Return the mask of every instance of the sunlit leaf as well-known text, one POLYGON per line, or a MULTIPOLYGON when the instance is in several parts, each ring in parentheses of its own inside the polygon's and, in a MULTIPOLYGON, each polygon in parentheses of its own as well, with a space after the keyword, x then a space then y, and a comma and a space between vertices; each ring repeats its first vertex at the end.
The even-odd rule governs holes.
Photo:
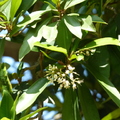
POLYGON ((48 25, 44 25, 42 29, 42 35, 46 40, 47 43, 50 44, 55 42, 55 38, 56 38, 58 33, 57 28, 57 22, 53 22, 55 23, 52 23, 48 25))
POLYGON ((120 111, 120 108, 117 109, 111 112, 100 120, 111 120, 116 119, 120 117, 120 113, 119 115, 120 111))
POLYGON ((67 57, 67 50, 61 47, 53 46, 45 44, 41 44, 40 42, 36 42, 35 44, 34 42, 34 45, 39 47, 47 49, 53 51, 59 52, 65 54, 67 57))
POLYGON ((34 47, 34 43, 41 40, 42 36, 42 31, 41 30, 43 29, 41 29, 43 25, 48 23, 49 22, 51 18, 49 18, 41 24, 36 27, 38 28, 32 29, 34 28, 29 29, 29 32, 27 33, 25 39, 24 37, 24 41, 20 49, 19 54, 19 60, 21 61, 25 55, 29 53, 33 48, 34 47))
POLYGON ((22 0, 22 2, 18 12, 21 12, 22 10, 26 11, 27 10, 36 2, 38 1, 36 0, 22 0))
POLYGON ((60 0, 52 0, 53 3, 57 5, 59 1, 60 0))
POLYGON ((67 27, 70 31, 70 32, 76 36, 77 37, 81 39, 82 38, 82 34, 81 27, 80 23, 76 16, 66 16, 64 20, 65 23, 67 27))
POLYGON ((10 14, 11 4, 11 0, 9 0, 5 2, 0 8, 0 13, 1 11, 3 15, 4 13, 4 17, 5 15, 8 21, 10 18, 10 14))
POLYGON ((4 1, 0 1, 0 6, 4 5, 8 0, 2 0, 4 1))
POLYGON ((46 78, 42 78, 38 80, 34 83, 34 84, 29 87, 31 88, 27 88, 29 89, 25 92, 19 97, 18 102, 16 108, 16 114, 17 114, 23 111, 31 105, 32 105, 37 98, 43 91, 48 85, 49 83, 50 85, 50 80, 49 82, 46 78))
POLYGON ((81 29, 89 31, 95 32, 96 30, 92 22, 92 20, 91 16, 89 16, 85 19, 81 19, 83 20, 83 24, 81 28, 81 29))
POLYGON ((29 114, 19 119, 20 120, 28 120, 28 118, 32 117, 32 116, 41 111, 46 109, 48 107, 42 107, 44 108, 40 108, 29 114))
POLYGON ((84 117, 85 117, 85 120, 93 120, 94 117, 94 120, 100 120, 99 114, 98 113, 97 108, 94 102, 94 100, 90 93, 89 89, 84 85, 86 84, 81 84, 79 87, 78 91, 79 95, 80 101, 81 104, 80 104, 82 108, 84 117))
POLYGON ((4 117, 0 120, 12 120, 10 119, 9 119, 5 117, 4 117))
POLYGON ((84 1, 86 0, 67 0, 65 4, 64 9, 67 9, 78 4, 83 2, 84 1))
POLYGON ((106 38, 102 38, 94 40, 91 42, 90 42, 87 44, 82 48, 79 50, 84 50, 97 47, 101 46, 110 45, 115 45, 120 46, 120 41, 117 39, 109 37, 104 37, 106 38))
POLYGON ((21 4, 22 0, 12 0, 11 4, 10 17, 12 19, 13 19, 18 9, 21 4))

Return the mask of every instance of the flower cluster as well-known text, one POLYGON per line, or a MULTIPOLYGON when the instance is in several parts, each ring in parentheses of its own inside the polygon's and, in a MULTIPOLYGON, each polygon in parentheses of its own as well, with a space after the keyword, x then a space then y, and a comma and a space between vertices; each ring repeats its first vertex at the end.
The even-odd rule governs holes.
POLYGON ((67 68, 63 71, 60 67, 59 69, 56 65, 52 65, 50 63, 46 72, 46 75, 45 75, 48 80, 50 80, 54 85, 56 81, 60 86, 59 85, 60 90, 62 88, 66 88, 66 89, 70 87, 71 85, 73 89, 76 89, 77 88, 77 84, 79 84, 84 81, 80 80, 79 76, 75 71, 74 73, 75 67, 70 66, 72 65, 66 65, 68 66, 64 68, 67 68))

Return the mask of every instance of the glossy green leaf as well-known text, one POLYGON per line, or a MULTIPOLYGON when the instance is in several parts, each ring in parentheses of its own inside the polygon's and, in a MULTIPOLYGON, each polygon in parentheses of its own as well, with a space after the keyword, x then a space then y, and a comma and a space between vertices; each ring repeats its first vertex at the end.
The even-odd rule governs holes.
POLYGON ((11 120, 15 120, 16 112, 16 106, 19 98, 20 92, 18 92, 17 95, 16 99, 15 99, 12 107, 10 111, 11 115, 11 120))
POLYGON ((66 16, 64 20, 65 23, 68 29, 69 29, 72 34, 81 39, 82 38, 82 34, 81 27, 80 23, 76 16, 66 16))
POLYGON ((62 116, 62 120, 81 120, 81 118, 79 108, 78 101, 78 97, 76 93, 76 91, 74 91, 71 87, 70 89, 66 89, 65 95, 65 99, 63 105, 62 116))
POLYGON ((12 120, 10 119, 9 119, 5 117, 4 117, 0 120, 12 120))
POLYGON ((97 110, 97 108, 94 102, 94 100, 91 94, 90 93, 89 89, 84 85, 86 84, 81 84, 80 86, 79 84, 78 92, 80 100, 80 104, 82 108, 84 117, 85 117, 85 120, 94 120, 92 119, 96 120, 100 120, 99 114, 97 110))
POLYGON ((32 116, 41 111, 46 109, 48 107, 42 107, 44 108, 40 108, 29 114, 19 119, 20 120, 28 120, 28 118, 32 117, 32 116))
POLYGON ((108 24, 106 22, 102 20, 99 16, 95 15, 91 15, 92 19, 92 21, 97 23, 108 24))
POLYGON ((17 27, 23 27, 27 25, 36 20, 39 20, 41 18, 39 17, 46 13, 50 11, 51 10, 40 10, 42 11, 37 11, 33 12, 30 14, 26 16, 25 16, 24 20, 17 25, 17 27))
POLYGON ((52 0, 53 3, 57 5, 59 1, 60 0, 52 0))
POLYGON ((18 9, 21 4, 22 0, 12 0, 11 4, 10 17, 12 19, 13 19, 18 9))
POLYGON ((41 24, 36 26, 38 27, 34 29, 33 28, 29 29, 28 34, 27 32, 25 39, 24 37, 24 41, 20 49, 19 54, 19 60, 21 61, 25 55, 29 53, 33 48, 35 42, 40 41, 42 37, 42 27, 43 25, 48 23, 49 22, 51 18, 49 18, 41 24))
POLYGON ((13 101, 14 102, 12 97, 9 92, 5 89, 3 89, 3 96, 0 107, 0 115, 1 113, 0 117, 4 117, 11 118, 11 114, 10 111, 13 105, 13 101))
POLYGON ((4 5, 8 0, 2 0, 4 1, 0 1, 0 6, 4 5))
POLYGON ((83 20, 83 24, 81 28, 81 29, 89 31, 95 32, 96 30, 92 22, 92 20, 91 16, 89 16, 85 19, 81 19, 83 20))
POLYGON ((62 47, 65 48, 68 52, 72 41, 72 34, 71 33, 66 26, 63 20, 63 18, 58 24, 58 34, 56 40, 56 42, 59 47, 62 47))
POLYGON ((65 54, 67 57, 67 50, 61 47, 53 46, 45 44, 39 43, 41 42, 37 42, 33 44, 35 45, 33 46, 35 46, 47 49, 53 51, 59 52, 65 54))
POLYGON ((51 44, 55 44, 54 43, 58 33, 57 28, 57 22, 53 22, 55 23, 52 23, 48 25, 44 25, 42 28, 42 36, 47 40, 45 41, 49 44, 53 43, 51 44))
POLYGON ((50 80, 49 82, 46 78, 42 78, 38 80, 34 83, 34 84, 29 87, 31 88, 27 88, 29 89, 21 95, 18 100, 18 102, 16 108, 16 114, 18 114, 23 111, 31 105, 32 105, 37 98, 43 91, 48 85, 49 83, 50 85, 50 80))
POLYGON ((18 12, 21 12, 22 10, 26 11, 36 2, 38 1, 36 0, 22 0, 22 2, 18 12))
POLYGON ((120 107, 120 94, 119 92, 112 83, 109 79, 110 73, 110 67, 108 62, 108 58, 109 56, 107 50, 106 51, 104 47, 104 49, 102 48, 103 49, 99 51, 94 55, 96 56, 92 55, 94 56, 90 58, 88 62, 88 64, 86 64, 87 69, 91 72, 96 79, 103 88, 114 102, 120 107), (96 60, 96 62, 93 61, 96 60))
POLYGON ((10 14, 11 4, 11 0, 9 0, 4 3, 6 4, 3 4, 0 8, 0 13, 1 11, 3 15, 4 14, 6 17, 8 21, 10 18, 10 14))
POLYGON ((4 51, 5 39, 0 39, 0 49, 1 47, 0 54, 0 61, 3 55, 4 51))
POLYGON ((86 50, 92 48, 99 47, 100 46, 111 45, 115 45, 120 46, 120 41, 117 39, 109 37, 104 37, 106 38, 102 38, 94 40, 91 42, 90 42, 87 44, 82 48, 79 50, 86 50))
POLYGON ((107 115, 100 120, 114 120, 120 117, 120 108, 117 109, 111 112, 107 115))
POLYGON ((67 0, 65 4, 64 9, 67 9, 81 3, 86 0, 67 0))

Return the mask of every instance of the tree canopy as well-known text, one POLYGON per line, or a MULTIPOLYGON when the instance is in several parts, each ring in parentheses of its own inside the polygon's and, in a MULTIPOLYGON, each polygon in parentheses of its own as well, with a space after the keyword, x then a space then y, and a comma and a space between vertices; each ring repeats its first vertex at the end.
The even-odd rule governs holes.
POLYGON ((16 68, 18 72, 10 73, 8 71, 10 65, 7 63, 0 62, 0 91, 1 95, 0 110, 0 120, 28 120, 37 118, 43 120, 43 111, 56 111, 56 114, 50 119, 61 120, 113 120, 119 120, 120 118, 120 79, 120 6, 120 0, 45 0, 0 0, 0 60, 4 56, 10 56, 19 62, 19 66, 16 68), (22 80, 27 70, 30 70, 32 75, 32 79, 25 81, 22 80), (59 92, 63 95, 64 102, 61 102, 59 98, 55 94, 59 92), (55 107, 43 106, 45 101, 53 105, 55 107), (29 62, 30 67, 23 68, 24 62, 29 62), (12 84, 11 82, 14 78, 19 84, 12 84), (32 110, 34 106, 36 110, 32 110))

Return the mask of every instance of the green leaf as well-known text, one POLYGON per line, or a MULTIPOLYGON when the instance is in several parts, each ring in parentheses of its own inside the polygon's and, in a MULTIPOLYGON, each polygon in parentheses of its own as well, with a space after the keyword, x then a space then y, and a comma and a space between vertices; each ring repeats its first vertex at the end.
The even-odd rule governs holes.
POLYGON ((12 0, 11 4, 10 17, 12 19, 13 19, 18 9, 21 4, 22 0, 12 0))
POLYGON ((0 6, 4 5, 8 0, 3 0, 1 1, 0 2, 0 6))
POLYGON ((45 44, 39 43, 41 42, 37 42, 33 44, 35 45, 33 46, 35 46, 47 49, 53 51, 59 52, 65 54, 67 57, 67 50, 61 47, 53 46, 45 44))
POLYGON ((0 13, 1 11, 3 15, 4 14, 6 17, 8 21, 10 18, 10 14, 11 4, 11 0, 9 0, 4 3, 6 4, 3 4, 0 8, 0 13))
POLYGON ((44 25, 42 28, 42 36, 47 40, 45 41, 49 44, 54 43, 58 33, 57 28, 57 22, 53 22, 55 23, 52 23, 48 25, 44 25))
POLYGON ((95 15, 91 15, 92 19, 92 21, 97 23, 108 24, 106 22, 102 20, 99 16, 95 15))
POLYGON ((34 84, 29 87, 31 88, 27 88, 29 89, 21 95, 18 100, 18 102, 16 108, 16 114, 18 114, 23 111, 31 105, 32 105, 37 98, 43 91, 48 85, 49 83, 50 85, 50 80, 49 82, 46 78, 42 78, 38 80, 34 83, 34 84))
POLYGON ((15 99, 12 107, 10 112, 11 114, 11 120, 15 120, 16 112, 16 107, 19 97, 20 92, 18 92, 16 99, 15 99))
POLYGON ((83 24, 81 28, 81 29, 89 31, 96 32, 96 30, 92 22, 92 20, 91 16, 89 16, 85 19, 81 19, 83 20, 83 24))
POLYGON ((109 37, 104 37, 106 38, 102 38, 94 40, 91 42, 90 42, 87 44, 82 48, 79 50, 86 50, 92 48, 99 47, 100 46, 111 45, 115 45, 120 46, 120 41, 117 39, 109 37))
POLYGON ((94 102, 94 100, 90 93, 89 89, 84 85, 86 84, 81 84, 80 86, 79 84, 78 90, 80 101, 83 113, 83 114, 85 118, 85 120, 93 120, 94 117, 94 120, 100 120, 99 114, 98 113, 97 108, 94 102))
POLYGON ((5 117, 4 117, 0 120, 12 120, 10 119, 9 119, 5 117))
POLYGON ((22 11, 22 10, 26 11, 36 2, 38 1, 36 0, 22 0, 21 6, 20 7, 18 13, 22 11))
POLYGON ((120 94, 119 92, 111 82, 109 79, 110 71, 110 67, 108 61, 108 53, 105 49, 104 47, 104 49, 102 48, 103 49, 99 51, 95 54, 96 55, 90 58, 92 59, 89 59, 88 63, 84 65, 87 67, 87 68, 93 75, 99 83, 107 93, 114 102, 120 107, 120 94), (95 61, 97 62, 94 62, 95 61))
POLYGON ((56 42, 59 47, 62 47, 65 48, 68 52, 72 41, 72 35, 66 26, 63 20, 63 19, 59 22, 58 27, 58 34, 56 40, 56 42))
POLYGON ((68 29, 69 29, 72 34, 81 39, 82 38, 82 34, 81 27, 80 23, 76 16, 66 16, 64 20, 65 23, 68 29))
POLYGON ((30 14, 26 16, 25 16, 24 20, 17 25, 17 27, 23 27, 31 23, 36 20, 37 20, 41 19, 39 17, 48 12, 52 10, 40 10, 42 11, 37 11, 33 12, 30 14))
POLYGON ((13 105, 13 101, 14 103, 13 99, 10 94, 6 89, 3 89, 3 96, 0 107, 0 115, 1 113, 0 117, 4 117, 11 118, 11 114, 10 111, 13 105))
POLYGON ((44 108, 40 108, 33 112, 19 119, 20 120, 29 120, 27 119, 33 116, 33 115, 41 111, 46 109, 48 107, 42 107, 44 108))
POLYGON ((5 43, 5 39, 0 39, 0 49, 1 47, 0 54, 0 61, 2 57, 3 56, 5 43))
POLYGON ((65 100, 63 104, 62 116, 62 120, 81 120, 81 118, 79 108, 78 101, 78 97, 76 93, 76 91, 74 91, 71 87, 70 89, 66 89, 65 94, 65 100))
POLYGON ((58 4, 59 0, 52 0, 52 1, 56 6, 58 4))
POLYGON ((120 108, 117 109, 111 112, 100 120, 113 120, 114 118, 114 120, 120 117, 120 113, 119 115, 120 111, 120 108))
POLYGON ((10 34, 11 36, 15 34, 17 32, 22 28, 25 27, 25 26, 30 24, 35 21, 40 20, 40 16, 41 16, 45 13, 51 11, 49 10, 40 10, 42 11, 37 11, 33 12, 30 14, 24 17, 24 20, 16 25, 14 27, 11 33, 10 34))
POLYGON ((49 22, 51 18, 48 18, 47 20, 42 23, 42 24, 36 26, 38 27, 34 28, 36 29, 30 28, 27 34, 26 33, 26 37, 25 37, 22 45, 19 52, 19 60, 21 61, 25 55, 29 53, 33 48, 34 47, 34 43, 41 40, 42 36, 42 29, 43 25, 48 23, 49 22))
POLYGON ((67 0, 65 4, 64 9, 67 9, 81 3, 86 0, 67 0))

